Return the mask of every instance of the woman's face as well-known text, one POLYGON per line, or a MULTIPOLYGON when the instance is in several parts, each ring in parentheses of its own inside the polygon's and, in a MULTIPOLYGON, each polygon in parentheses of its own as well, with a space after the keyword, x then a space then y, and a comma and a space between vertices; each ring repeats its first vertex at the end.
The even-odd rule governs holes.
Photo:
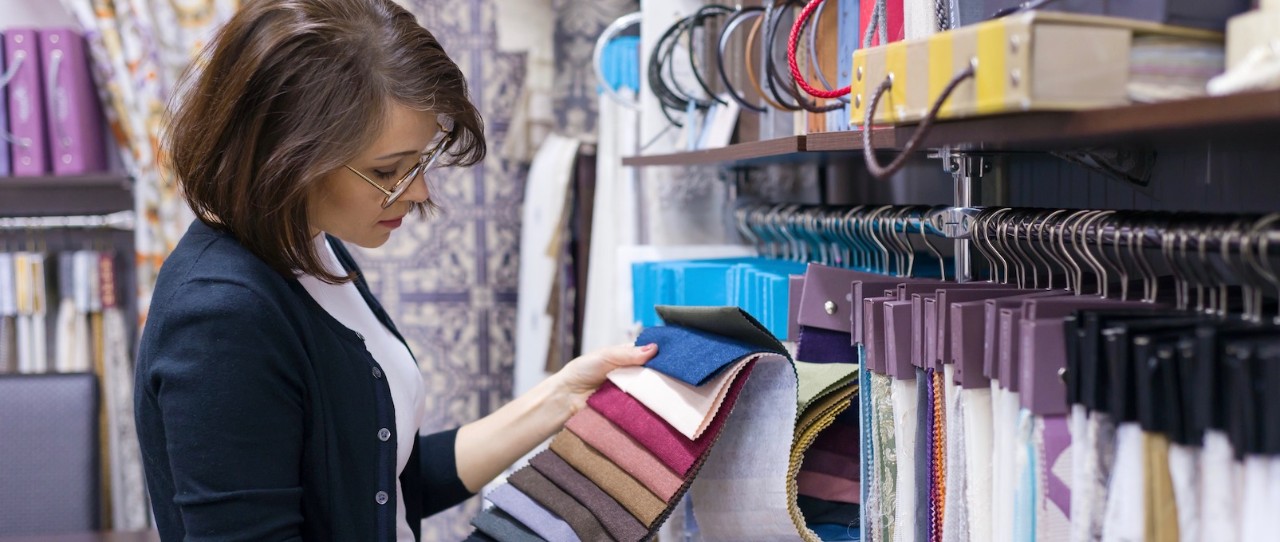
MULTIPOLYGON (((309 218, 314 234, 324 231, 344 241, 366 248, 376 248, 385 243, 415 203, 425 202, 429 195, 426 183, 420 178, 414 180, 400 198, 384 210, 381 205, 386 196, 355 173, 343 166, 325 175, 314 187, 308 203, 309 218)), ((417 164, 426 147, 432 142, 440 128, 435 113, 412 110, 393 101, 387 110, 384 130, 374 143, 365 149, 347 165, 389 190, 400 179, 417 164)))

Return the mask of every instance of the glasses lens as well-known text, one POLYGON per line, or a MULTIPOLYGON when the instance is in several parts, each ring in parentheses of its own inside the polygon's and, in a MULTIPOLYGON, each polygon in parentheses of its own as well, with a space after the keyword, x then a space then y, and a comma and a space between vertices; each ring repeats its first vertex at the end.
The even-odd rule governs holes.
POLYGON ((384 208, 389 206, 401 197, 421 174, 425 168, 423 164, 420 163, 415 166, 392 188, 392 192, 387 198, 383 206, 384 208))

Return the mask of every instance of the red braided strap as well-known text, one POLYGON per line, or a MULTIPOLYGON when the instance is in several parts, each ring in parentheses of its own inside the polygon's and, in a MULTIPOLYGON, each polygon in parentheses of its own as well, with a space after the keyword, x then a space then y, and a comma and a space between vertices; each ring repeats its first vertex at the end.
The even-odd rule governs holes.
POLYGON ((851 86, 830 90, 823 90, 812 87, 806 79, 802 76, 798 66, 796 49, 799 38, 807 21, 818 6, 822 4, 824 0, 811 0, 802 11, 794 23, 789 36, 787 58, 791 74, 799 87, 810 95, 819 98, 834 99, 851 94, 851 86))

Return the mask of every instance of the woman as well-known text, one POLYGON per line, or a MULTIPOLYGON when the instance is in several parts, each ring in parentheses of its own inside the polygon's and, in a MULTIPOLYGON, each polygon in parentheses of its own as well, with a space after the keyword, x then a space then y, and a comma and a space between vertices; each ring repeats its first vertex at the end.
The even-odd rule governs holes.
POLYGON ((140 348, 136 379, 137 424, 156 522, 164 540, 416 540, 420 519, 461 502, 561 427, 614 367, 645 363, 657 349, 620 346, 574 359, 564 370, 485 418, 452 431, 418 437, 425 414, 424 385, 413 357, 385 311, 371 295, 343 241, 372 249, 385 243, 407 214, 433 208, 424 176, 436 165, 473 165, 485 156, 482 121, 468 98, 463 75, 429 32, 390 0, 255 0, 247 2, 211 43, 172 118, 164 142, 184 194, 198 217, 161 269, 140 348))

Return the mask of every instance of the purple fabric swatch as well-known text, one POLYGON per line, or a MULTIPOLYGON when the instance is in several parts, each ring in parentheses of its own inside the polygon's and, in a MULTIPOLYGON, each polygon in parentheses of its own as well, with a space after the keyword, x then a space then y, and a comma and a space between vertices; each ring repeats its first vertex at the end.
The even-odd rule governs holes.
POLYGON ((528 528, 538 535, 548 540, 581 542, 569 525, 510 484, 504 484, 493 491, 486 498, 528 528))
POLYGON ((857 363, 858 356, 855 348, 852 344, 852 338, 850 333, 835 331, 809 326, 801 326, 796 359, 812 363, 857 363))

